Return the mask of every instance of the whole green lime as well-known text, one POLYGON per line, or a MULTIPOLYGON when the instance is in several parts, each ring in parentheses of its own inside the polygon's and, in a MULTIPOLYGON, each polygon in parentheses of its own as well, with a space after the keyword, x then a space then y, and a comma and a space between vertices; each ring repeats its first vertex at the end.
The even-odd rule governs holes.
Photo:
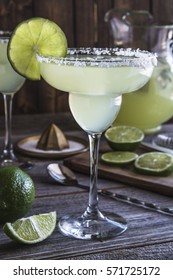
POLYGON ((15 221, 17 219, 22 217, 27 213, 31 206, 34 200, 35 196, 35 189, 33 181, 30 176, 19 168, 14 166, 10 166, 6 167, 0 167, 0 223, 11 222, 15 221))

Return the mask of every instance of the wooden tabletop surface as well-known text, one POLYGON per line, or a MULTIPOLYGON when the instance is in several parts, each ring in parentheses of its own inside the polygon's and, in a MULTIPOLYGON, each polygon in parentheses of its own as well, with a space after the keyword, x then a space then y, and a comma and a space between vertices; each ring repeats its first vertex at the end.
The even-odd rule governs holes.
MULTIPOLYGON (((9 239, 2 231, 2 225, 0 228, 0 259, 4 260, 17 259, 75 259, 84 260, 89 259, 93 260, 97 259, 116 260, 156 260, 173 259, 173 216, 163 214, 134 205, 104 197, 99 197, 99 206, 101 210, 112 211, 122 216, 127 220, 128 228, 126 232, 115 238, 102 242, 93 240, 89 241, 79 240, 63 236, 59 231, 57 227, 51 236, 43 242, 32 245, 20 245, 9 239)), ((58 217, 68 213, 81 213, 84 211, 88 201, 88 192, 73 186, 65 187, 54 182, 47 174, 46 168, 49 162, 63 161, 63 159, 44 159, 34 157, 29 159, 34 162, 34 166, 31 170, 27 171, 31 176, 35 184, 36 192, 36 197, 34 203, 27 216, 34 214, 43 213, 56 210, 58 217)), ((63 131, 71 135, 76 135, 82 138, 87 138, 75 122, 70 113, 61 113, 53 115, 17 115, 13 117, 13 140, 16 141, 25 137, 40 134, 47 125, 53 122, 59 126, 63 131)), ((98 178, 99 188, 106 189, 150 202, 156 203, 161 206, 172 207, 173 203, 173 197, 164 195, 141 188, 135 185, 117 182, 115 179, 111 180, 98 178)), ((4 117, 0 117, 0 147, 3 148, 4 130, 4 117)), ((82 184, 89 184, 89 176, 76 171, 77 177, 82 184)))

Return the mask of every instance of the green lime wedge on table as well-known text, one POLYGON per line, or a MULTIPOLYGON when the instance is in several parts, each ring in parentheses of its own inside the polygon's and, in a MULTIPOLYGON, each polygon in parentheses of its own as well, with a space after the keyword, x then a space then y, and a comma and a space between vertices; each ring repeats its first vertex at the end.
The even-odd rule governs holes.
POLYGON ((40 72, 39 67, 36 56, 36 53, 39 52, 39 54, 44 56, 65 57, 67 52, 67 41, 66 37, 64 33, 58 25, 52 21, 44 18, 39 17, 35 17, 22 22, 17 26, 13 32, 9 41, 8 48, 8 56, 9 60, 15 71, 29 79, 34 80, 40 80, 40 72))
POLYGON ((102 154, 101 159, 104 162, 108 164, 117 165, 124 165, 132 162, 139 156, 136 153, 123 151, 116 151, 118 152, 114 151, 116 152, 109 152, 102 154))
POLYGON ((143 174, 150 175, 155 175, 166 176, 170 174, 173 170, 173 156, 170 154, 158 152, 150 152, 140 156, 136 159, 134 164, 137 171, 143 174))
POLYGON ((105 137, 108 143, 113 150, 126 151, 131 151, 137 148, 143 139, 144 137, 144 132, 139 129, 135 127, 122 125, 124 126, 117 126, 109 128, 105 133, 105 137))
POLYGON ((57 219, 56 217, 56 213, 55 211, 53 212, 30 216, 31 217, 19 219, 13 223, 7 223, 3 226, 3 230, 5 234, 13 240, 14 240, 20 243, 31 244, 37 243, 42 241, 51 235, 55 228, 57 219))

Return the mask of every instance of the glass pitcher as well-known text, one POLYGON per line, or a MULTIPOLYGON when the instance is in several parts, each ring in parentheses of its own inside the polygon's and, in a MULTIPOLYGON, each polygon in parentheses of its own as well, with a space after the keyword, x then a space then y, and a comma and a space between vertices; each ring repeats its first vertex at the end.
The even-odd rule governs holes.
POLYGON ((152 16, 148 11, 123 11, 109 10, 105 16, 105 21, 109 24, 111 36, 112 36, 116 47, 127 47, 138 48, 151 51, 157 53, 158 57, 158 63, 149 82, 141 89, 135 92, 123 95, 122 105, 118 116, 114 124, 132 125, 141 128, 146 133, 153 133, 159 131, 161 127, 161 124, 170 119, 173 115, 173 53, 172 49, 173 45, 173 25, 156 25, 152 16))

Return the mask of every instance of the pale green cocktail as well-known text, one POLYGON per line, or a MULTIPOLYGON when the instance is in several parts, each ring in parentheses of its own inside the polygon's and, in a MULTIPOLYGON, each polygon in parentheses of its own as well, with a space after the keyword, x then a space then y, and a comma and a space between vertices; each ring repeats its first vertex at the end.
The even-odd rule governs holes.
POLYGON ((99 49, 81 48, 79 49, 69 49, 67 57, 59 59, 37 56, 40 67, 41 76, 51 85, 57 89, 70 92, 69 103, 72 114, 80 126, 88 133, 90 145, 90 189, 88 206, 84 214, 80 216, 75 214, 70 215, 66 215, 59 220, 59 229, 66 235, 84 239, 91 239, 96 238, 101 240, 113 237, 125 231, 127 227, 126 221, 122 217, 112 213, 102 213, 98 208, 97 185, 97 171, 99 142, 102 132, 108 128, 116 117, 119 111, 121 104, 121 95, 126 92, 130 92, 136 90, 144 85, 151 77, 156 60, 155 56, 149 52, 135 51, 128 49, 124 50, 112 49, 99 49))
POLYGON ((0 38, 0 92, 4 94, 13 94, 19 90, 23 84, 25 80, 25 78, 20 75, 16 72, 15 72, 10 63, 7 57, 7 51, 8 39, 4 38, 0 38))
POLYGON ((2 93, 4 101, 5 121, 5 143, 4 148, 0 157, 0 165, 18 165, 18 160, 14 154, 11 136, 11 128, 12 108, 12 103, 14 94, 21 88, 25 81, 25 78, 17 73, 12 67, 8 59, 7 54, 7 48, 10 36, 10 32, 0 31, 0 92, 2 93))
POLYGON ((114 124, 126 125, 130 125, 138 127, 143 130, 147 133, 151 132, 155 132, 160 129, 160 125, 171 118, 173 114, 173 74, 168 63, 164 61, 159 60, 157 66, 154 70, 151 78, 145 86, 136 91, 132 93, 127 94, 123 96, 121 108, 116 120, 114 124))
MULTIPOLYGON (((121 100, 121 95, 125 92, 130 92, 143 86, 148 80, 151 75, 153 67, 149 67, 146 69, 142 67, 126 66, 119 67, 117 62, 121 63, 121 58, 115 58, 115 62, 118 65, 114 67, 113 62, 108 63, 110 57, 105 55, 101 57, 102 61, 102 66, 98 67, 93 65, 93 66, 88 65, 90 60, 87 61, 87 57, 81 57, 81 60, 86 59, 86 62, 79 63, 80 57, 78 57, 79 60, 74 68, 73 61, 66 64, 59 64, 50 59, 50 63, 46 63, 44 59, 40 65, 41 74, 44 79, 55 88, 65 91, 70 92, 69 103, 70 101, 70 107, 76 120, 85 131, 92 132, 103 132, 108 127, 109 127, 119 111, 121 100), (87 64, 84 67, 81 63, 87 64)), ((93 60, 96 59, 93 55, 93 60)), ((101 65, 100 61, 97 62, 101 65)), ((66 59, 68 62, 68 57, 66 59)))

